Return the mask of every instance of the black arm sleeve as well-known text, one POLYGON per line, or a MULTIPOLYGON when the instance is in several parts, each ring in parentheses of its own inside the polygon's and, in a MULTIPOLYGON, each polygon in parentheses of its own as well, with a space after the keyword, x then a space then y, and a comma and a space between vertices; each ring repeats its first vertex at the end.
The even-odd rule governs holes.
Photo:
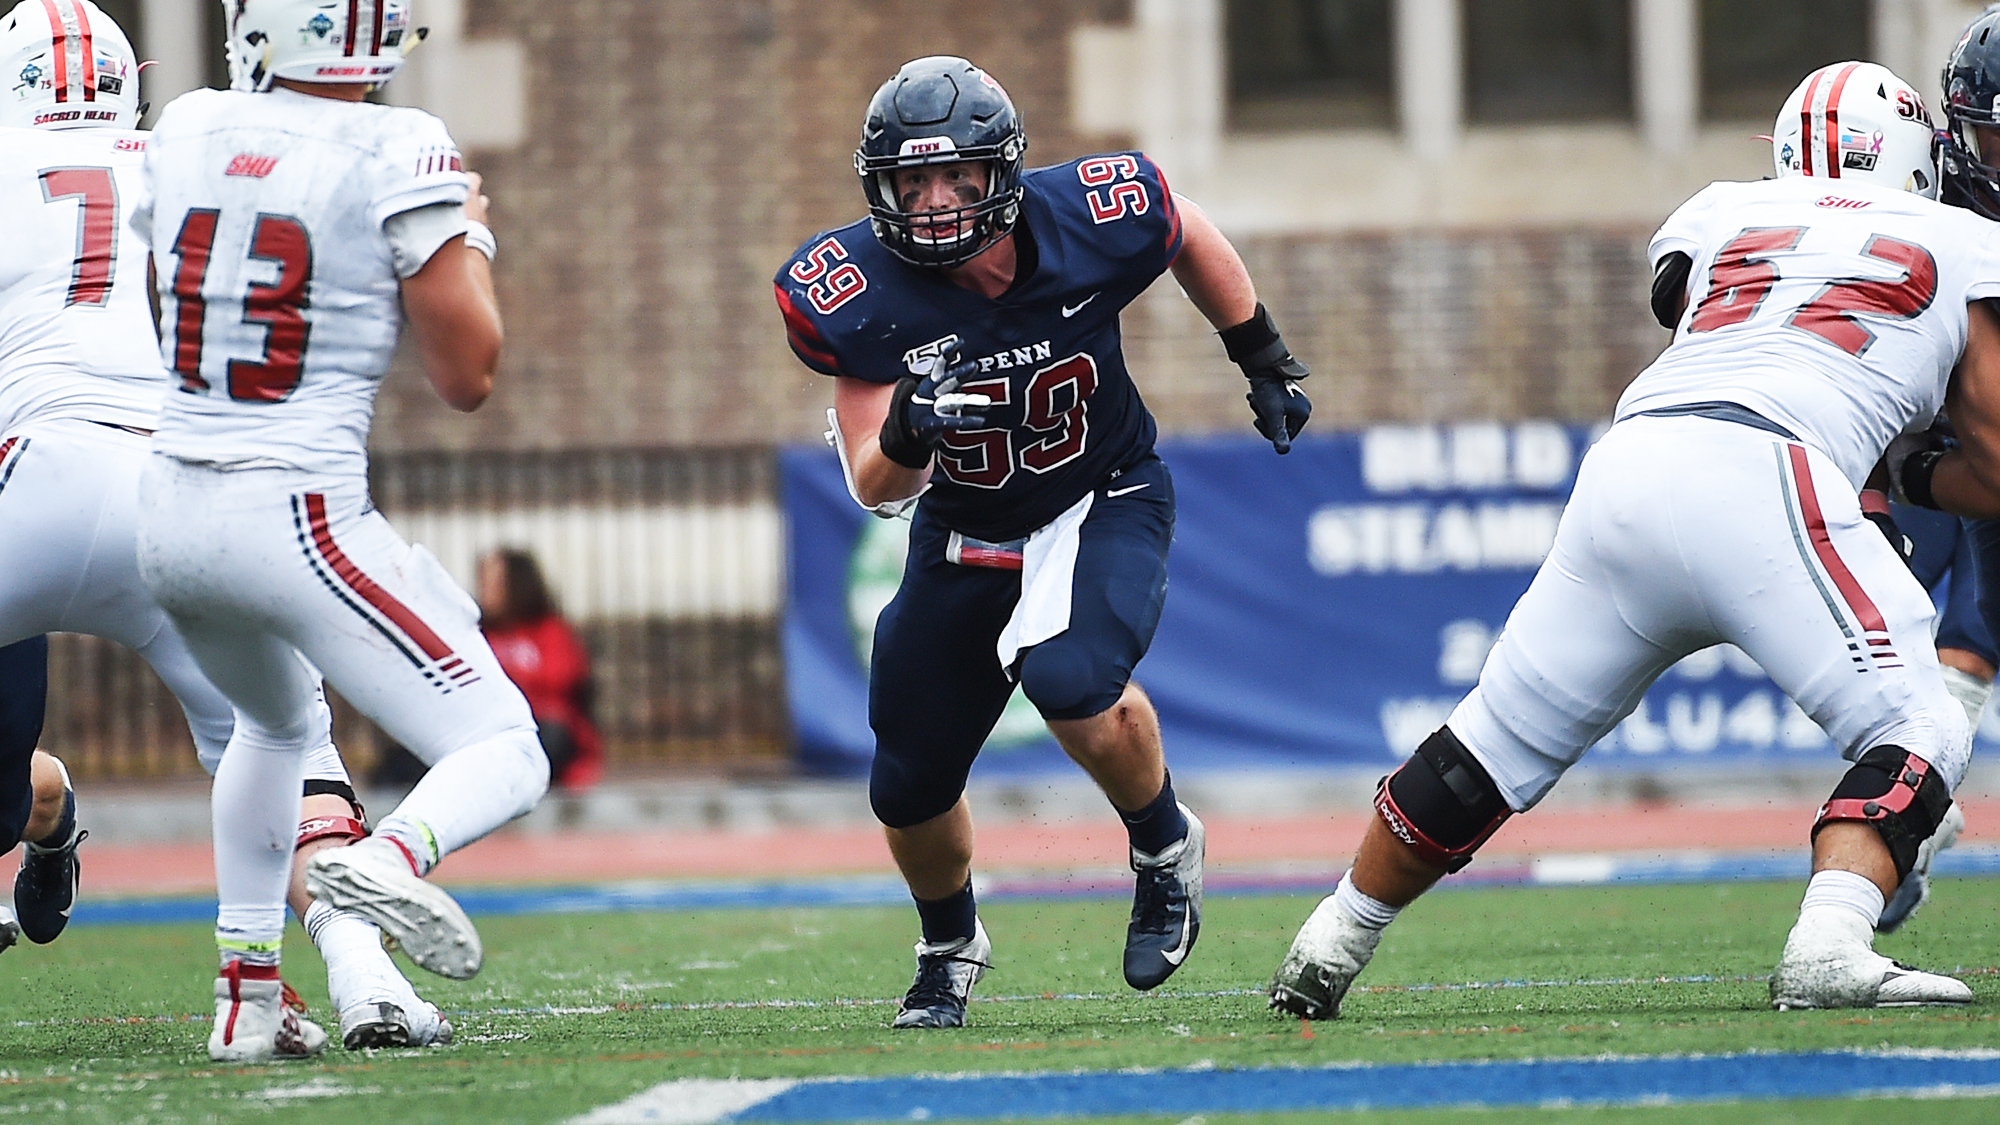
POLYGON ((1659 264, 1653 280, 1651 294, 1651 308, 1658 324, 1671 331, 1678 325, 1693 261, 1686 252, 1674 251, 1665 256, 1659 264))

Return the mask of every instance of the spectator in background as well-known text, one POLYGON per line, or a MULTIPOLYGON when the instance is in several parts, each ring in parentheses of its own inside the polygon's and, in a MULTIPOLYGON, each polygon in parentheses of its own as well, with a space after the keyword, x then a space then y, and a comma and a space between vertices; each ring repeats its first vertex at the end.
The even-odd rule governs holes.
POLYGON ((590 717, 594 694, 589 656, 573 628, 560 616, 535 557, 525 550, 502 548, 480 558, 477 573, 477 597, 481 611, 481 629, 507 675, 526 696, 538 725, 541 742, 550 760, 552 783, 568 791, 586 788, 600 779, 603 767, 602 740, 590 717))

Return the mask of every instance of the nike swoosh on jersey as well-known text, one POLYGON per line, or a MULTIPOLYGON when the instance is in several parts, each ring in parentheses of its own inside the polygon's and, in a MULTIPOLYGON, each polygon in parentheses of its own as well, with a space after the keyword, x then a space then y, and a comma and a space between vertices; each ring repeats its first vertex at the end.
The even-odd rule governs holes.
POLYGON ((1070 318, 1098 297, 1101 292, 1092 294, 1074 306, 1065 305, 1060 310, 1063 318, 1070 318))
POLYGON ((1141 483, 1114 490, 1107 490, 1105 494, 1106 498, 1113 498, 1132 493, 1150 486, 1150 482, 1141 482, 1141 483))

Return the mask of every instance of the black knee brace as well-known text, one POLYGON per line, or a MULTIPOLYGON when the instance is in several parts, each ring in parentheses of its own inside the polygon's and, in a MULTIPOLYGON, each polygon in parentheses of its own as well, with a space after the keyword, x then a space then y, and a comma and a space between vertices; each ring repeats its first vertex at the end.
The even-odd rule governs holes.
POLYGON ((1884 745, 1869 750, 1857 760, 1822 807, 1811 831, 1814 838, 1826 824, 1844 821, 1868 822, 1886 843, 1900 879, 1913 870, 1921 843, 1933 835, 1953 801, 1946 785, 1926 760, 1898 746, 1884 745))
POLYGON ((1455 873, 1471 862, 1473 854, 1513 812, 1486 771, 1446 727, 1431 735, 1401 768, 1378 785, 1375 807, 1391 831, 1423 860, 1455 873))

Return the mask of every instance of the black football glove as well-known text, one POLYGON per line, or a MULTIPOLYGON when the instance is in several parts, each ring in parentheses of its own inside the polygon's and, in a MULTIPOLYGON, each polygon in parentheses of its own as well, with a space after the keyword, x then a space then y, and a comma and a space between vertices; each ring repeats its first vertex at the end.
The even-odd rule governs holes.
POLYGON ((1923 508, 1940 510, 1932 493, 1931 480, 1938 463, 1956 444, 1947 426, 1941 420, 1930 429, 1920 434, 1902 434, 1893 440, 1884 455, 1891 475, 1893 498, 1923 508))
POLYGON ((1872 489, 1864 489, 1859 495, 1860 507, 1864 518, 1877 526, 1902 561, 1907 565, 1911 564, 1914 554, 1914 542, 1900 530, 1890 509, 1890 499, 1886 493, 1872 489))
POLYGON ((1256 430, 1270 441, 1278 454, 1288 453, 1293 439, 1304 428, 1311 414, 1311 402, 1298 385, 1311 372, 1289 352, 1265 306, 1259 303, 1251 319, 1219 332, 1229 358, 1242 369, 1251 386, 1246 398, 1254 413, 1256 430))
POLYGON ((943 343, 929 375, 920 380, 906 375, 896 385, 879 440, 883 454, 904 467, 918 469, 928 466, 938 443, 947 431, 982 427, 987 423, 984 415, 963 413, 966 408, 981 409, 991 405, 990 396, 956 392, 965 378, 978 371, 977 361, 960 360, 958 339, 954 336, 943 343))

